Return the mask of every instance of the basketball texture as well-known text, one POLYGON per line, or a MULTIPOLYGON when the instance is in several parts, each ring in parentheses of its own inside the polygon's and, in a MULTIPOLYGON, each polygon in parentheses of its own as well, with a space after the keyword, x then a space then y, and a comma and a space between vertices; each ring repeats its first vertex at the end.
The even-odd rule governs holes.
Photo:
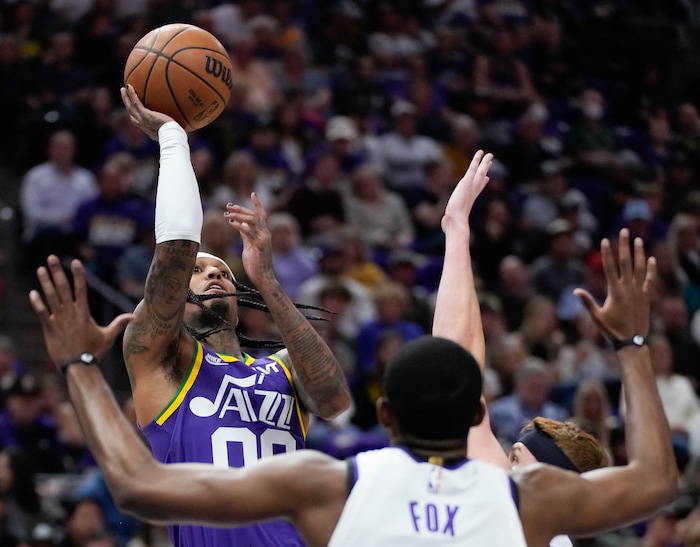
POLYGON ((169 115, 187 131, 192 131, 208 125, 220 115, 230 98, 232 85, 232 69, 229 56, 222 44, 210 33, 194 25, 177 23, 162 26, 151 31, 141 38, 130 53, 125 65, 124 82, 133 86, 136 93, 147 108, 169 115))

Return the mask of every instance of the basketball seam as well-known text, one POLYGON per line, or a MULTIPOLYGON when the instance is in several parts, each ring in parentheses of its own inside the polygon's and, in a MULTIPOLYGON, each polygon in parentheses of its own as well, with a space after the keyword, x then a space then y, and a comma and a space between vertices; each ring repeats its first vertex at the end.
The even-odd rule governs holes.
MULTIPOLYGON (((157 41, 158 37, 161 32, 160 28, 149 50, 149 53, 155 53, 155 58, 147 75, 143 93, 143 102, 147 103, 147 91, 150 80, 150 76, 158 59, 161 55, 161 52, 154 52, 153 47, 157 41)), ((189 27, 185 27, 169 38, 160 48, 161 51, 178 36, 191 28, 189 27)), ((188 125, 190 125, 181 109, 177 103, 177 101, 173 101, 177 107, 183 119, 187 121, 188 125)), ((171 96, 174 96, 167 80, 167 69, 166 72, 166 83, 168 86, 171 96)), ((164 55, 162 56, 166 58, 168 58, 164 55)))

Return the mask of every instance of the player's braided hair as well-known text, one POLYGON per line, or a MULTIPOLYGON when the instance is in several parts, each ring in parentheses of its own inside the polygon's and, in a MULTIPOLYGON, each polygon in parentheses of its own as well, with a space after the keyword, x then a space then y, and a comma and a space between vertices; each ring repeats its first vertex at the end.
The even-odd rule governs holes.
MULTIPOLYGON (((201 342, 213 334, 231 328, 229 323, 223 316, 207 307, 203 303, 204 301, 219 298, 224 298, 234 296, 238 298, 238 306, 246 307, 264 311, 269 313, 269 309, 263 300, 258 290, 243 284, 232 278, 233 285, 237 288, 237 293, 196 294, 188 288, 187 302, 196 304, 204 313, 214 319, 218 324, 210 329, 200 332, 185 324, 186 330, 196 339, 201 342), (251 298, 241 298, 242 295, 251 298)), ((242 345, 251 348, 260 348, 281 349, 285 347, 284 342, 280 340, 259 340, 251 339, 237 329, 235 333, 242 345)), ((302 310, 311 310, 329 313, 334 313, 322 307, 297 303, 293 303, 296 308, 302 310)), ((313 315, 306 315, 307 320, 313 320, 328 321, 325 317, 313 315)))

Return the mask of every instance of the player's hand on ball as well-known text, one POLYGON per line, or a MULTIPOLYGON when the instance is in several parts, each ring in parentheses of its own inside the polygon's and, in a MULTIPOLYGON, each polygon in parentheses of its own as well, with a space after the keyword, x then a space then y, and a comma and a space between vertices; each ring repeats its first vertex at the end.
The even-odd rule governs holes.
POLYGON ((141 129, 152 139, 158 141, 158 129, 166 123, 174 120, 168 115, 148 109, 144 106, 131 85, 127 85, 120 90, 122 100, 130 116, 132 122, 141 129))

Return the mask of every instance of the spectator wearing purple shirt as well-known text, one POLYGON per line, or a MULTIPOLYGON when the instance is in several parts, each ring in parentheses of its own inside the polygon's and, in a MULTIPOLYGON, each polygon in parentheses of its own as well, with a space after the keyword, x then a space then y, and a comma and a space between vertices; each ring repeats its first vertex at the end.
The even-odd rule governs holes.
POLYGON ((129 194, 129 186, 134 167, 131 157, 124 154, 113 155, 103 166, 99 176, 100 194, 95 198, 82 203, 79 207, 72 223, 72 234, 75 239, 78 254, 84 261, 86 266, 108 283, 115 285, 114 278, 118 261, 126 249, 137 242, 145 226, 152 222, 145 203, 129 194))

